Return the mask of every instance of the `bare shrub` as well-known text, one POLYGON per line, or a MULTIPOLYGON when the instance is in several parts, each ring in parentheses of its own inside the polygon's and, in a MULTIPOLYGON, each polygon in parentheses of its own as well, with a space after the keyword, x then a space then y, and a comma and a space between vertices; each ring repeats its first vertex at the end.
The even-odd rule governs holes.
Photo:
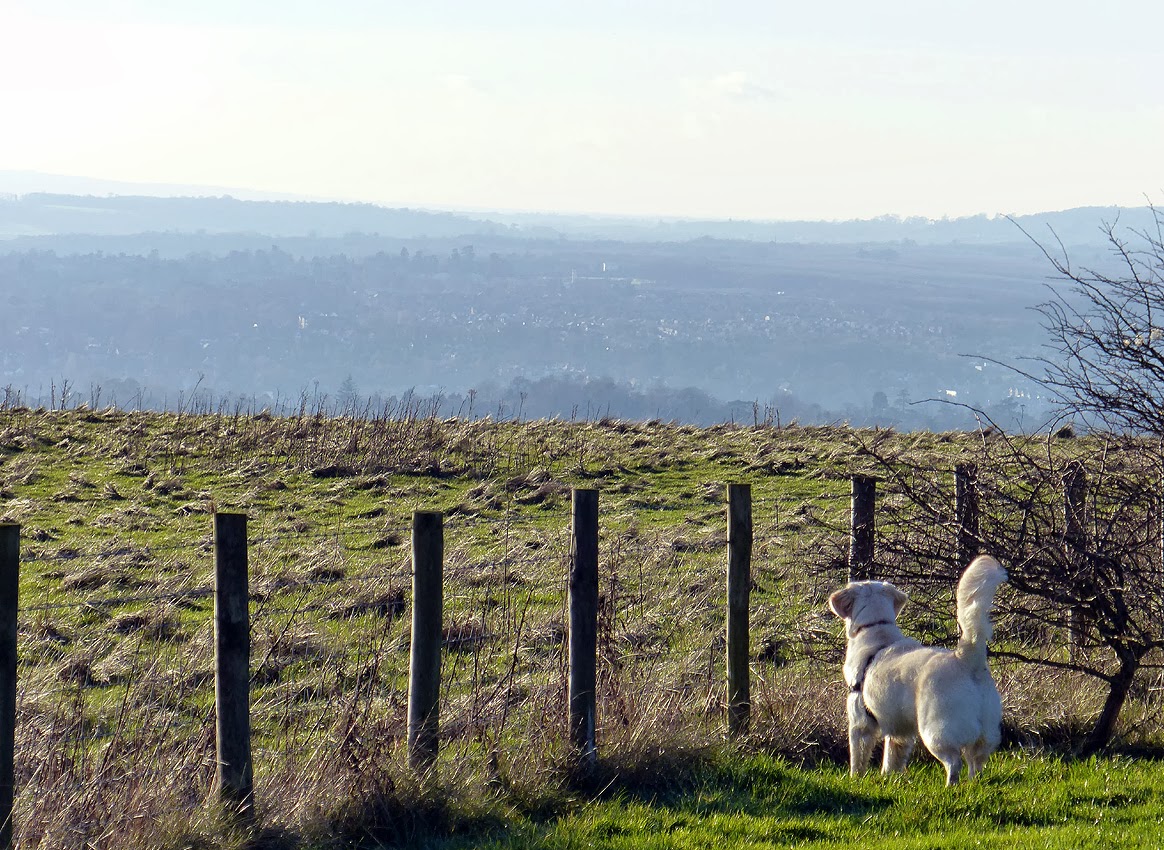
MULTIPOLYGON (((961 454, 978 468, 977 489, 983 506, 980 549, 998 555, 1009 571, 1009 587, 998 598, 998 655, 1041 667, 1084 674, 1107 687, 1106 698, 1079 750, 1088 754, 1105 747, 1116 733, 1120 712, 1147 657, 1164 648, 1164 584, 1161 580, 1160 471, 1164 466, 1152 442, 1132 438, 1096 436, 1067 443, 1015 438, 983 439, 975 451, 961 454)), ((873 439, 860 444, 859 450, 876 463, 888 486, 879 517, 882 548, 877 565, 878 575, 905 586, 912 594, 908 618, 928 641, 953 643, 951 592, 964 565, 958 560, 958 538, 948 477, 873 439)))

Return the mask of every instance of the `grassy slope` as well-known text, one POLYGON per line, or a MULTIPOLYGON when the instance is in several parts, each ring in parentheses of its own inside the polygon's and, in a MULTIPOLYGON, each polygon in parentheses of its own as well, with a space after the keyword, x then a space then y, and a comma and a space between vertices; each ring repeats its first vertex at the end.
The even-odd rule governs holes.
MULTIPOLYGON (((16 822, 29 846, 226 846, 226 834, 201 805, 211 771, 209 634, 210 510, 241 509, 250 515, 256 777, 271 844, 345 846, 363 836, 473 847, 503 829, 502 846, 803 846, 807 840, 885 841, 896 832, 903 847, 1005 842, 1017 846, 1089 846, 1081 836, 1094 828, 1136 843, 1160 817, 1154 764, 1124 762, 1077 766, 1013 755, 993 764, 984 782, 946 793, 931 765, 907 781, 847 780, 835 763, 843 748, 838 630, 820 607, 841 576, 849 474, 861 470, 856 435, 843 429, 691 428, 660 424, 443 422, 420 417, 390 422, 73 412, 0 411, 0 516, 23 524, 20 783, 16 822), (598 487, 602 494, 604 624, 600 739, 609 789, 595 801, 562 783, 562 601, 570 486, 598 487), (407 538, 412 509, 445 510, 448 637, 441 784, 417 785, 400 766, 407 651, 407 538), (756 730, 737 759, 721 744, 723 484, 752 482, 756 533, 753 630, 756 730), (757 753, 776 752, 822 767, 806 771, 757 753)), ((964 435, 895 436, 896 450, 949 469, 975 438, 964 435)))

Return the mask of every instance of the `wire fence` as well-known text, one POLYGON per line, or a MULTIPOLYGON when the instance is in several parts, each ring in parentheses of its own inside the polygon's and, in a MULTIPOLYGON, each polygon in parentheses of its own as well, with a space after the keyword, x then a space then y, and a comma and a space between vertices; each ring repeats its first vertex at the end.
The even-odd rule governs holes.
MULTIPOLYGON (((24 570, 34 573, 66 564, 79 568, 58 581, 74 588, 68 597, 23 606, 18 614, 22 641, 21 670, 40 674, 20 677, 22 692, 35 684, 37 701, 88 691, 135 687, 136 673, 109 673, 118 662, 155 663, 167 654, 204 675, 196 677, 205 688, 207 660, 193 660, 209 651, 213 589, 209 566, 211 538, 187 544, 149 544, 80 551, 66 546, 54 551, 32 546, 21 553, 24 570), (174 580, 182 586, 155 591, 102 593, 104 583, 88 589, 77 573, 122 559, 134 559, 138 572, 178 556, 206 565, 174 580), (54 622, 58 615, 83 615, 107 626, 97 642, 54 622), (55 689, 45 671, 45 645, 56 646, 55 689), (145 657, 122 648, 136 641, 162 649, 145 657)), ((380 681, 398 680, 406 671, 408 589, 411 578, 407 525, 380 523, 368 528, 341 527, 255 537, 249 541, 251 578, 250 613, 255 645, 252 679, 258 686, 295 692, 296 680, 366 662, 367 639, 377 639, 386 652, 380 681)), ((447 624, 443 642, 451 659, 444 684, 447 693, 467 692, 479 703, 489 668, 533 648, 557 656, 565 638, 564 611, 569 564, 568 524, 514 517, 498 520, 454 515, 444 523, 449 542, 445 570, 447 624)), ((653 516, 690 509, 655 501, 609 519, 600 550, 601 586, 608 646, 623 666, 655 659, 695 617, 709 622, 706 640, 722 614, 722 562, 727 543, 723 525, 693 518, 681 527, 651 525, 653 516), (673 606, 682 600, 683 619, 673 606)), ((779 532, 779 500, 758 500, 753 507, 760 540, 779 532)), ((757 572, 759 599, 777 588, 757 572)), ((96 740, 113 733, 109 727, 97 725, 90 732, 96 740)), ((256 704, 260 713, 269 703, 265 696, 256 704)))
MULTIPOLYGON (((99 796, 137 769, 134 752, 180 779, 181 795, 206 794, 216 765, 213 504, 189 490, 140 523, 94 522, 105 538, 69 534, 74 518, 28 529, 20 555, 25 596, 36 601, 18 610, 17 787, 27 808, 32 797, 66 806, 88 793, 99 796)), ((257 532, 249 539, 250 709, 256 781, 338 761, 358 774, 407 749, 413 531, 400 504, 444 497, 441 486, 418 479, 416 495, 378 475, 376 461, 356 454, 347 468, 347 440, 324 442, 322 426, 306 421, 279 424, 281 437, 262 458, 292 457, 299 474, 350 479, 315 517, 296 516, 294 485, 268 480, 253 512, 257 532)), ((445 504, 440 698, 441 744, 494 762, 560 750, 568 731, 571 534, 565 479, 583 466, 584 436, 546 462, 533 429, 515 453, 472 444, 492 437, 487 426, 466 437, 433 420, 420 430, 436 436, 423 461, 445 477, 474 453, 495 458, 490 477, 463 481, 445 504)), ((626 743, 684 728, 721 735, 725 703, 725 568, 729 537, 721 482, 655 488, 648 469, 601 476, 618 494, 603 498, 598 555, 597 644, 600 737, 626 743)), ((848 578, 853 541, 847 458, 793 481, 781 477, 782 454, 757 470, 752 513, 750 664, 762 710, 799 724, 790 737, 825 748, 840 735, 842 629, 825 607, 827 596, 848 578)), ((908 467, 887 457, 876 519, 879 576, 899 582, 911 592, 905 631, 948 646, 956 637, 950 597, 964 546, 951 470, 908 467)), ((1040 470, 1028 483, 1023 463, 987 465, 977 480, 984 509, 977 540, 1003 546, 1017 586, 1064 565, 1061 480, 1055 470, 1040 470)), ((1013 645, 1059 648, 1065 636, 1054 604, 1007 590, 996 634, 1013 645)), ((1093 550, 1135 537, 1137 558, 1157 571, 1161 548, 1157 478, 1136 498, 1139 527, 1096 539, 1093 550)), ((161 471, 148 487, 148 435, 125 431, 134 455, 115 471, 140 484, 147 498, 176 486, 161 471)), ((160 469, 183 471, 185 443, 212 446, 215 431, 235 424, 181 421, 160 469)), ((59 495, 63 504, 102 492, 99 484, 71 474, 59 495)), ((379 431, 352 424, 354 440, 375 439, 383 455, 413 451, 379 431)), ((9 481, 36 475, 24 454, 6 459, 9 481)), ((240 464, 261 465, 247 440, 243 421, 234 450, 240 464)), ((1106 502, 1127 502, 1122 492, 1089 501, 1094 533, 1106 502)), ((1094 654, 1094 670, 1106 673, 1093 636, 1081 652, 1094 654)), ((875 468, 873 443, 854 467, 875 468)), ((1144 706, 1159 692, 1158 678, 1145 685, 1144 706)), ((1143 662, 1149 673, 1159 669, 1159 653, 1143 662)), ((588 458, 586 469, 605 468, 603 458, 588 458)))
MULTIPOLYGON (((136 751, 186 777, 184 789, 210 787, 216 767, 214 572, 216 536, 208 531, 183 542, 164 537, 76 548, 62 536, 29 539, 21 553, 22 581, 36 590, 36 602, 18 610, 17 785, 28 793, 81 793, 136 751)), ((269 524, 247 541, 250 733, 256 783, 331 760, 358 772, 408 748, 413 555, 410 541, 416 529, 386 510, 373 509, 325 527, 269 524)), ((571 538, 570 515, 559 493, 537 509, 450 510, 444 517, 443 612, 440 628, 439 735, 443 746, 484 753, 490 765, 507 746, 526 753, 560 751, 568 739, 571 538)), ((640 492, 602 514, 597 558, 596 645, 600 733, 634 741, 648 722, 660 729, 721 729, 727 702, 725 574, 730 534, 720 485, 673 497, 640 492)), ((853 560, 854 491, 838 488, 802 499, 765 494, 751 503, 750 666, 766 712, 822 687, 835 705, 843 704, 841 629, 823 605, 829 593, 846 580, 853 560), (807 686, 801 669, 828 670, 807 686), (798 684, 781 691, 785 676, 798 684)), ((908 480, 882 494, 878 513, 879 569, 901 569, 913 586, 935 595, 917 602, 927 639, 940 644, 956 635, 947 599, 951 587, 946 567, 962 545, 961 532, 938 507, 919 511, 908 480), (913 544, 919 534, 934 541, 929 550, 913 544)), ((797 706, 802 741, 843 740, 817 706, 797 706)), ((982 536, 998 534, 990 517, 982 536)), ((934 504, 947 499, 934 483, 934 504)))
MULTIPOLYGON (((110 770, 135 754, 183 781, 186 789, 213 786, 216 762, 214 577, 215 535, 208 530, 182 542, 163 535, 78 548, 63 535, 33 535, 20 552, 21 579, 37 600, 17 610, 18 643, 15 783, 26 808, 31 794, 72 807, 95 786, 110 788, 110 770)), ((254 772, 259 785, 295 765, 317 765, 325 758, 361 770, 407 745, 413 528, 383 511, 325 527, 265 529, 248 540, 249 709, 254 772)), ((569 513, 558 498, 540 511, 451 512, 445 517, 444 612, 441 631, 440 736, 446 746, 495 749, 508 741, 549 752, 566 740, 571 542, 569 513)), ((701 502, 645 496, 602 516, 597 617, 598 693, 604 730, 667 716, 669 723, 718 724, 724 701, 724 570, 728 541, 720 488, 709 488, 701 502)), ((760 498, 754 502, 756 666, 760 673, 815 654, 835 658, 840 644, 823 618, 788 606, 788 594, 828 590, 787 565, 807 542, 806 526, 822 539, 842 530, 843 496, 800 500, 760 498)))

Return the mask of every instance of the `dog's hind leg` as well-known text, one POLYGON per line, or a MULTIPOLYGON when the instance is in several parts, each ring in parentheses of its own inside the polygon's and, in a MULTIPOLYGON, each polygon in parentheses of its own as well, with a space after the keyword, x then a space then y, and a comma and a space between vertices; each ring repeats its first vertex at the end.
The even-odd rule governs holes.
POLYGON ((927 747, 931 752, 943 765, 946 771, 946 785, 951 786, 958 783, 962 766, 962 759, 961 752, 958 748, 950 747, 927 747))
POLYGON ((970 746, 963 753, 967 768, 967 779, 973 779, 981 769, 985 763, 985 759, 978 752, 974 746, 970 746))
POLYGON ((983 738, 965 748, 963 754, 967 764, 968 778, 973 778, 982 768, 991 754, 997 747, 997 742, 983 738))
POLYGON ((886 737, 885 740, 882 773, 887 774, 895 772, 904 772, 916 742, 915 738, 904 738, 886 737))

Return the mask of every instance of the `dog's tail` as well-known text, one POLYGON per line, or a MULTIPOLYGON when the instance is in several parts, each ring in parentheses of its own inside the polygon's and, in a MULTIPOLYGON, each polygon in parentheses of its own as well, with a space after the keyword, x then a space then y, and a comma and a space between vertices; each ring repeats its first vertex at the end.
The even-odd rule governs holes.
POLYGON ((971 668, 985 667, 987 655, 987 645, 992 635, 990 615, 993 599, 998 587, 1007 580, 1007 572, 996 559, 987 555, 978 555, 963 574, 956 591, 957 617, 961 632, 955 654, 971 668))

